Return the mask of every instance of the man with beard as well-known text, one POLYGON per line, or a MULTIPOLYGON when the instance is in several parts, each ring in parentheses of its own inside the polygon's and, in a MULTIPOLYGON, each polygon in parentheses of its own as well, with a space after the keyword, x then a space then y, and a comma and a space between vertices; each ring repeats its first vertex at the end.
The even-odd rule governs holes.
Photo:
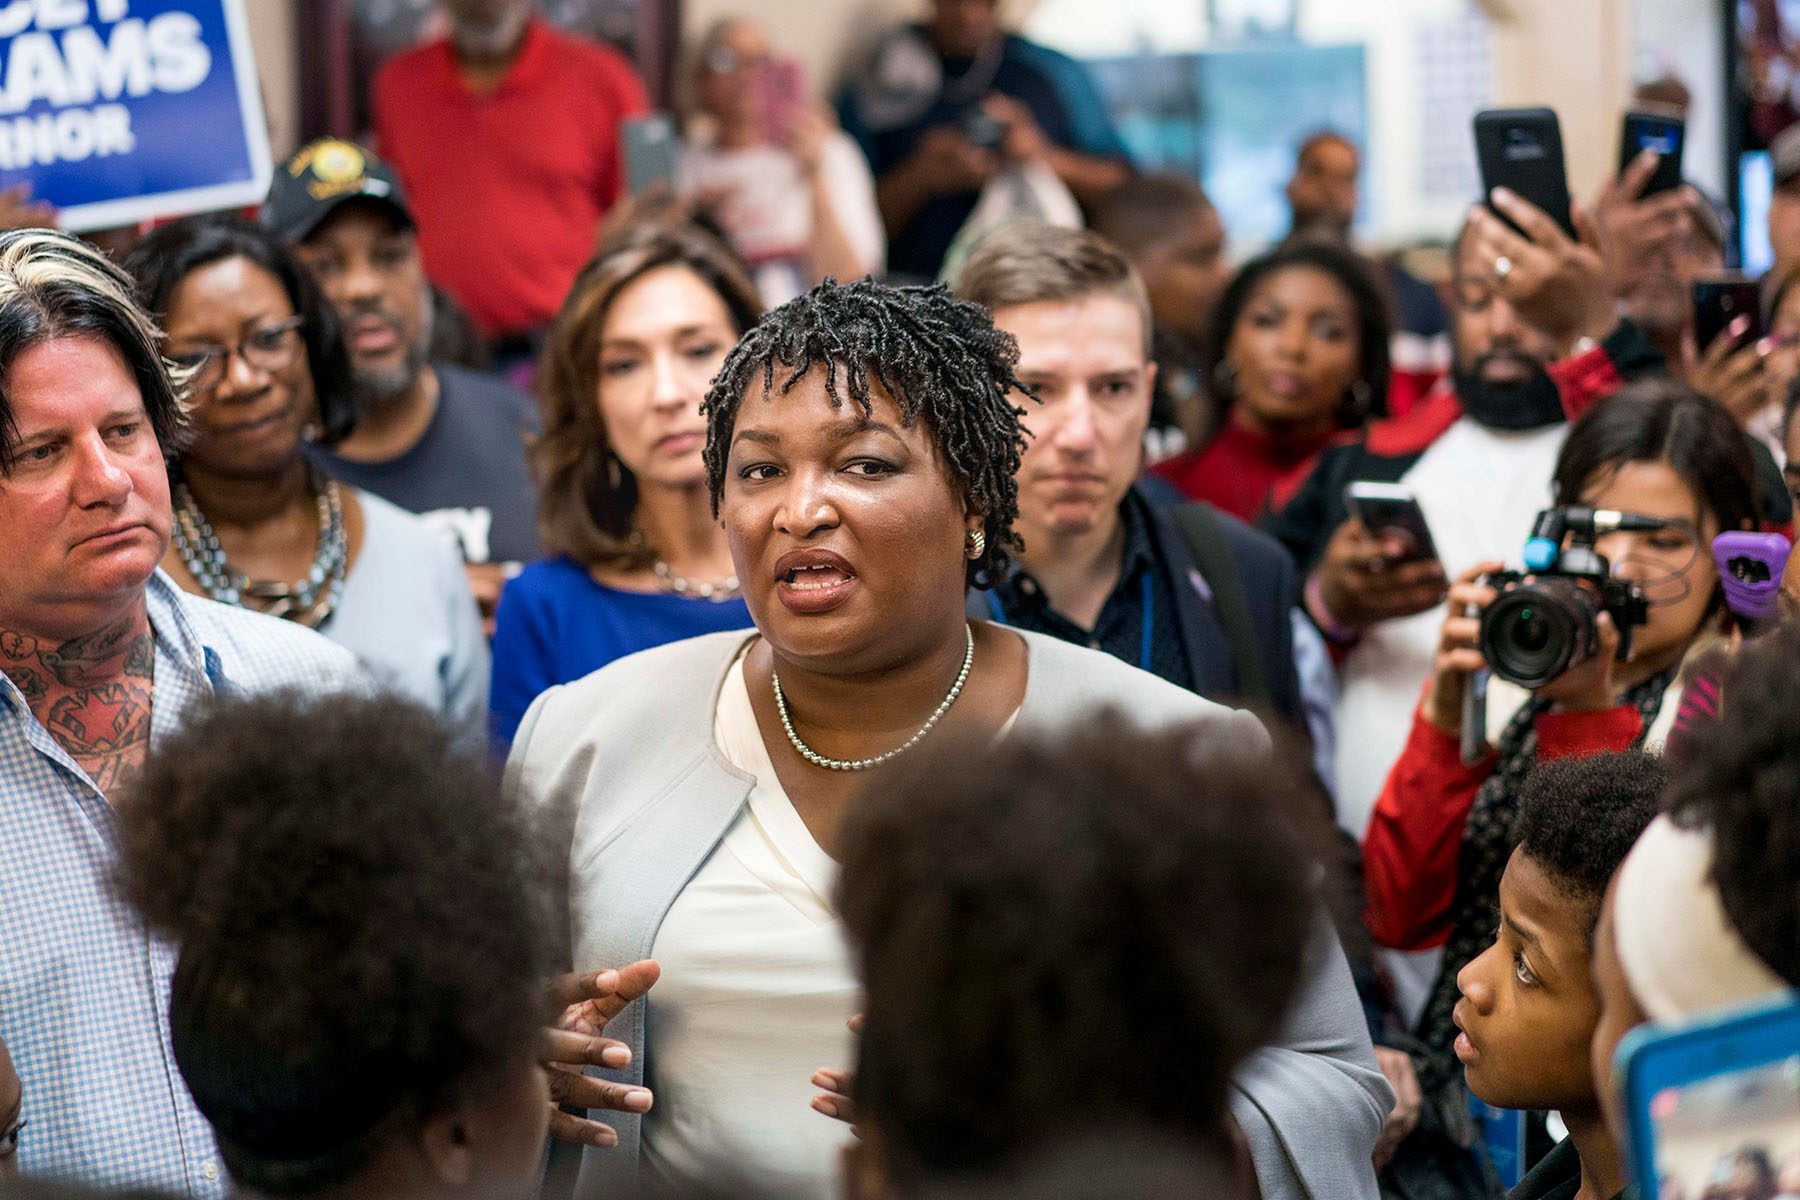
POLYGON ((331 475, 442 525, 457 536, 477 600, 490 621, 508 565, 537 558, 536 501, 523 438, 534 417, 528 398, 498 380, 427 359, 434 315, 412 214, 393 172, 371 154, 347 142, 327 138, 303 148, 276 173, 262 219, 292 242, 343 321, 361 416, 352 435, 329 451, 315 447, 315 456, 331 475))
POLYGON ((380 148, 405 183, 417 218, 420 247, 428 275, 454 297, 503 356, 524 356, 553 316, 578 271, 592 255, 598 227, 621 193, 620 122, 648 110, 646 91, 631 65, 614 50, 556 29, 533 13, 532 0, 440 0, 450 35, 395 57, 381 68, 373 83, 373 120, 380 148))
POLYGON ((1481 560, 1515 559, 1537 511, 1549 503, 1551 470, 1570 420, 1630 377, 1660 369, 1663 361, 1634 323, 1615 316, 1599 254, 1587 243, 1571 241, 1540 211, 1510 196, 1508 212, 1524 212, 1531 239, 1519 238, 1484 210, 1475 210, 1455 246, 1452 324, 1456 355, 1451 377, 1405 417, 1376 423, 1352 443, 1329 449, 1290 503, 1264 525, 1289 547, 1305 577, 1305 607, 1339 654, 1342 687, 1335 772, 1340 821, 1360 837, 1383 780, 1401 747, 1419 687, 1429 673, 1447 579, 1481 560), (1416 493, 1441 558, 1409 562, 1346 514, 1346 485, 1359 481, 1405 484, 1416 493))
MULTIPOLYGON (((1454 244, 1451 331, 1455 354, 1450 376, 1405 416, 1374 423, 1354 441, 1327 450, 1289 504, 1263 524, 1290 549, 1304 577, 1303 606, 1332 645, 1340 682, 1332 779, 1340 824, 1360 841, 1385 778, 1403 745, 1419 689, 1431 668, 1448 578, 1483 560, 1514 560, 1537 512, 1550 502, 1550 479, 1569 421, 1632 376, 1661 369, 1662 359, 1635 324, 1616 317, 1593 236, 1571 242, 1547 215, 1504 192, 1495 200, 1531 234, 1520 238, 1483 209, 1474 210, 1454 244), (1416 493, 1441 558, 1407 561, 1395 540, 1379 538, 1348 515, 1344 490, 1360 481, 1404 484, 1416 493)), ((1469 1159, 1433 1118, 1414 1131, 1396 1128, 1391 1172, 1382 1178, 1472 1186, 1469 1159)), ((1398 1028, 1410 1028, 1436 976, 1436 951, 1411 956, 1384 950, 1379 954, 1393 985, 1398 1028)), ((1417 1077, 1403 1054, 1388 1052, 1382 1066, 1399 1093, 1419 1099, 1417 1077)), ((1442 1098, 1427 1097, 1414 1113, 1437 1113, 1442 1098)))

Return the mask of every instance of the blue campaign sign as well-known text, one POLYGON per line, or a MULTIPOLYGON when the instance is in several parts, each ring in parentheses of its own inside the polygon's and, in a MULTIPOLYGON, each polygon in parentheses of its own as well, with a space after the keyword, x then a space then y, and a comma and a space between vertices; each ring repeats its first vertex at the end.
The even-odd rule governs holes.
POLYGON ((28 183, 33 197, 54 205, 63 228, 81 230, 131 223, 161 216, 259 203, 271 176, 267 132, 241 0, 0 0, 0 189, 28 183))

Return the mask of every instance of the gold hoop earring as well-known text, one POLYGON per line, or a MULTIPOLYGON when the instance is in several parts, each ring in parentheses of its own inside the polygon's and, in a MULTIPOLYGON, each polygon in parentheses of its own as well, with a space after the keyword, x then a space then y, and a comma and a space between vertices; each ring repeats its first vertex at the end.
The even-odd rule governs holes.
POLYGON ((965 548, 965 557, 972 561, 980 559, 985 552, 987 538, 984 530, 979 528, 967 532, 965 548))

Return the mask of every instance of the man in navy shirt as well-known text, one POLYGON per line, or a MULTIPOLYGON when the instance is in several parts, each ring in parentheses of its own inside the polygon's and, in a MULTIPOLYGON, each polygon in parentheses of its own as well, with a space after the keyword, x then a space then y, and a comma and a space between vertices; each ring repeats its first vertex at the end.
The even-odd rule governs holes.
POLYGON ((368 151, 347 142, 326 138, 305 147, 276 172, 263 220, 292 241, 342 320, 361 412, 355 432, 332 450, 315 449, 314 457, 329 474, 449 529, 459 540, 475 596, 490 624, 504 578, 517 564, 537 558, 536 495, 527 463, 524 434, 536 421, 530 400, 501 380, 428 359, 433 319, 431 300, 410 212, 393 171, 368 151))
POLYGON ((877 197, 890 238, 889 267, 896 276, 935 277, 957 232, 970 215, 985 183, 1006 164, 1034 161, 1047 165, 1085 208, 1093 206, 1131 173, 1125 148, 1107 118, 1104 101, 1083 69, 1072 59, 1000 28, 997 0, 933 0, 928 24, 898 28, 883 36, 839 102, 842 127, 860 142, 877 177, 877 197))

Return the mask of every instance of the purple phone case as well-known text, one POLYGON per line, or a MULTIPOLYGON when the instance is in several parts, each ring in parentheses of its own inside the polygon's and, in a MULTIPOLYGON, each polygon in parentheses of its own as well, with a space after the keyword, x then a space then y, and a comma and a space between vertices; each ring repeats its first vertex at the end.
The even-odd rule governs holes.
POLYGON ((1713 543, 1713 553, 1728 606, 1738 616, 1755 621, 1766 620, 1776 615, 1781 580, 1792 546, 1788 539, 1780 534, 1738 531, 1728 531, 1717 536, 1713 543))

